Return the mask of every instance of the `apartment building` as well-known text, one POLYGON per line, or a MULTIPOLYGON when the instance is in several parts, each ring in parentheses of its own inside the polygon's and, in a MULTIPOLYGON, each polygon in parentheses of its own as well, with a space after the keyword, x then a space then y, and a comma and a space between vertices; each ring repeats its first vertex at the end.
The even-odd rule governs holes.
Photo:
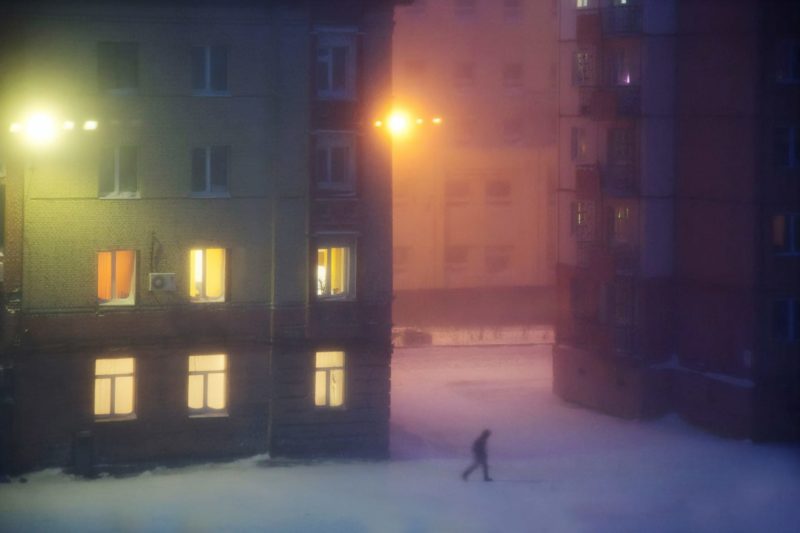
POLYGON ((91 470, 94 465, 217 458, 267 452, 280 456, 337 455, 380 457, 388 456, 391 307, 391 140, 370 126, 391 93, 391 39, 394 1, 300 1, 266 1, 140 4, 123 2, 70 5, 44 2, 19 4, 5 16, 2 85, 5 244, 2 379, 6 469, 16 471, 51 465, 91 470))
POLYGON ((797 438, 800 380, 797 357, 796 308, 799 274, 794 249, 798 195, 793 127, 797 119, 797 7, 791 2, 692 0, 562 0, 559 39, 561 52, 559 206, 559 344, 554 357, 555 391, 564 398, 625 417, 647 416, 670 410, 719 433, 760 438, 797 438))
POLYGON ((394 104, 422 121, 406 137, 394 143, 394 277, 396 321, 403 324, 425 321, 492 323, 522 323, 547 319, 546 295, 555 282, 555 216, 557 97, 556 4, 537 0, 419 0, 397 10, 394 44, 394 104))

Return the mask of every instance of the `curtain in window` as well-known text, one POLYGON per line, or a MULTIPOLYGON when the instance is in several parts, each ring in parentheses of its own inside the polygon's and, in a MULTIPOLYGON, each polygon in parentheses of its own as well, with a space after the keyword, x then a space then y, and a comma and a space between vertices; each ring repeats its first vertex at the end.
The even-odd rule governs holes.
POLYGON ((112 297, 112 252, 98 252, 98 277, 97 296, 100 301, 109 301, 112 297))
POLYGON ((115 252, 115 263, 116 299, 125 299, 129 297, 131 292, 132 287, 135 259, 135 253, 131 250, 121 250, 115 252))
POLYGON ((225 285, 224 281, 225 275, 225 250, 221 248, 210 248, 206 250, 206 292, 205 297, 212 300, 223 298, 225 285))

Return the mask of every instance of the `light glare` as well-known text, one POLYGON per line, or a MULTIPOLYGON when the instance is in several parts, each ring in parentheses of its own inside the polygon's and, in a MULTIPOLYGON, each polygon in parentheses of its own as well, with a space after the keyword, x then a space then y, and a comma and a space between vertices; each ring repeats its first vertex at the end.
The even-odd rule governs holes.
POLYGON ((35 144, 45 144, 50 142, 55 138, 56 132, 55 124, 53 118, 43 113, 38 113, 31 116, 26 123, 25 130, 27 136, 30 141, 35 144))
POLYGON ((88 120, 84 122, 83 129, 86 130, 96 130, 98 127, 98 122, 94 120, 88 120))
POLYGON ((400 111, 394 111, 389 118, 388 123, 389 128, 392 134, 396 136, 401 136, 407 134, 410 128, 410 119, 407 113, 400 111))
POLYGON ((63 126, 62 126, 64 130, 73 130, 75 126, 75 123, 72 121, 64 121, 63 126))
POLYGON ((18 123, 12 123, 10 127, 10 132, 13 133, 18 133, 22 131, 23 129, 22 125, 18 123))

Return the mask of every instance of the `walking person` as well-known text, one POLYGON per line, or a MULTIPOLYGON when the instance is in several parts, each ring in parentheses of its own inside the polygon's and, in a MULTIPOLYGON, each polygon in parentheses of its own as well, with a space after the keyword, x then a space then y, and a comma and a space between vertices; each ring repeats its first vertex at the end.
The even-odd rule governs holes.
POLYGON ((493 481, 489 476, 488 469, 488 462, 487 441, 491 434, 491 430, 485 429, 475 441, 472 446, 473 462, 462 474, 462 479, 466 481, 471 473, 480 466, 483 469, 484 481, 493 481))

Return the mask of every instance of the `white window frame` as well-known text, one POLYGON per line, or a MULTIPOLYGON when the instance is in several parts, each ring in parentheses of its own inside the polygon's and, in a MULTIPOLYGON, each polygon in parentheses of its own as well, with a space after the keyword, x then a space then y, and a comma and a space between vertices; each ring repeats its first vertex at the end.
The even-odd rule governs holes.
POLYGON ((325 71, 328 86, 325 90, 320 87, 320 80, 317 78, 316 95, 319 100, 354 100, 358 99, 357 82, 357 56, 358 52, 357 39, 358 34, 355 28, 316 28, 317 44, 315 62, 315 74, 319 79, 320 73, 319 63, 326 63, 327 67, 325 71), (340 88, 333 88, 334 67, 333 63, 334 59, 333 48, 345 48, 347 52, 345 60, 344 87, 340 88), (327 51, 326 56, 322 55, 323 51, 327 51))
POLYGON ((203 87, 192 87, 193 94, 197 96, 230 96, 229 85, 229 47, 222 45, 201 45, 192 47, 192 54, 196 50, 202 50, 204 63, 203 73, 204 77, 204 82, 203 87), (226 72, 225 75, 225 87, 221 89, 215 89, 211 87, 212 83, 212 67, 213 59, 212 48, 217 48, 224 49, 226 58, 225 63, 226 72))
POLYGON ((202 289, 199 296, 192 297, 190 292, 190 301, 193 303, 218 303, 225 302, 227 298, 229 289, 227 272, 228 266, 228 250, 220 246, 206 246, 204 247, 192 247, 189 252, 189 265, 190 285, 194 280, 194 273, 191 268, 192 262, 192 256, 195 250, 202 250, 203 272, 202 289), (215 298, 208 298, 206 295, 207 280, 206 255, 208 249, 223 249, 223 263, 222 267, 223 281, 223 285, 222 296, 215 298))
POLYGON ((317 301, 349 301, 356 299, 356 246, 354 238, 347 236, 324 236, 318 238, 314 256, 314 293, 317 301), (346 284, 345 290, 338 294, 330 294, 329 288, 331 284, 330 273, 331 270, 329 266, 326 271, 326 288, 323 289, 323 294, 320 294, 320 267, 318 257, 320 251, 325 249, 330 262, 331 252, 331 248, 343 248, 347 250, 344 280, 346 284))
POLYGON ((355 132, 347 131, 320 130, 314 133, 314 159, 313 164, 315 181, 318 188, 322 190, 345 192, 354 192, 357 174, 357 152, 358 144, 355 132), (344 182, 336 182, 332 181, 333 171, 333 151, 337 148, 348 148, 347 165, 344 182), (319 176, 318 157, 321 150, 326 152, 326 168, 323 176, 319 176))
POLYGON ((194 151, 203 149, 205 162, 204 189, 200 191, 191 190, 190 195, 194 197, 221 197, 225 198, 230 197, 230 185, 231 153, 230 146, 226 145, 216 145, 212 146, 203 146, 193 148, 191 153, 192 161, 191 163, 192 167, 191 185, 193 188, 194 180, 194 151), (212 157, 214 148, 224 148, 226 173, 226 181, 224 190, 214 190, 212 187, 212 157))
POLYGON ((221 416, 228 416, 229 394, 229 378, 228 380, 229 359, 228 354, 192 354, 187 358, 187 393, 192 376, 201 376, 203 380, 203 406, 199 408, 193 408, 187 404, 190 417, 221 416), (214 408, 209 406, 208 392, 209 378, 210 374, 222 374, 224 383, 224 406, 221 408, 214 408), (196 357, 217 356, 222 355, 224 358, 224 370, 191 370, 191 358, 196 357))
MULTIPOLYGON (((116 250, 100 250, 97 255, 99 261, 99 253, 111 253, 111 293, 112 297, 107 301, 100 301, 98 296, 98 303, 102 306, 131 306, 135 305, 137 273, 137 251, 128 249, 120 249, 116 250), (118 298, 116 295, 117 291, 116 266, 116 260, 117 252, 133 252, 133 266, 131 274, 131 284, 130 293, 127 298, 118 298)), ((99 270, 96 275, 99 277, 99 270)))
MULTIPOLYGON (((110 380, 110 397, 109 414, 101 414, 93 413, 96 421, 130 420, 136 418, 136 386, 137 382, 136 375, 136 358, 132 357, 102 357, 94 360, 95 364, 94 379, 93 383, 95 388, 94 396, 96 396, 96 388, 99 380, 110 380), (131 413, 115 413, 115 399, 116 379, 125 377, 131 377, 133 381, 131 395, 131 413), (132 359, 133 363, 133 369, 131 373, 109 374, 98 374, 96 368, 97 361, 112 359, 132 359)), ((94 397, 93 410, 96 409, 96 397, 94 397)))
POLYGON ((346 409, 348 387, 346 386, 347 380, 347 355, 345 351, 341 350, 321 350, 314 353, 315 360, 314 363, 314 390, 316 391, 318 380, 323 379, 325 384, 325 404, 317 404, 315 394, 314 404, 316 409, 346 409), (342 396, 342 403, 339 405, 331 405, 331 378, 332 371, 341 370, 343 391, 342 396), (326 366, 322 367, 318 366, 316 359, 318 353, 326 353, 329 352, 338 352, 342 354, 342 362, 341 366, 326 366))
MULTIPOLYGON (((113 178, 114 184, 114 190, 107 193, 97 195, 101 199, 138 199, 141 197, 139 189, 139 150, 138 146, 128 145, 123 146, 117 146, 113 148, 114 168, 114 174, 113 178), (136 181, 136 191, 120 191, 120 158, 122 148, 130 148, 135 151, 136 169, 135 181, 136 181)), ((99 180, 103 180, 102 175, 99 180)))

